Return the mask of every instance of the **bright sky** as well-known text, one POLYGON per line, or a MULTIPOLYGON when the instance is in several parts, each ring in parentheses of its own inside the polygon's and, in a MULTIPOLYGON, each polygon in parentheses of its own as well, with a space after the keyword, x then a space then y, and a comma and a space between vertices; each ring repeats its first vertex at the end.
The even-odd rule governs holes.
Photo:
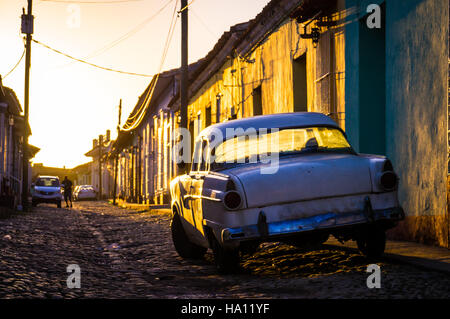
MULTIPOLYGON (((70 168, 89 161, 84 155, 92 146, 92 140, 110 128, 114 139, 116 135, 119 99, 123 99, 122 124, 152 78, 126 75, 102 70, 68 59, 33 42, 31 51, 30 122, 32 133, 29 142, 42 149, 32 161, 43 165, 70 168)), ((164 46, 177 0, 33 0, 33 13, 35 20, 33 38, 69 55, 102 66, 129 72, 152 75, 158 72, 164 46)), ((218 38, 234 24, 247 21, 255 17, 270 0, 188 0, 189 5, 189 63, 194 62, 203 57, 212 49, 218 38)), ((24 48, 20 30, 22 9, 27 7, 27 0, 0 0, 0 74, 4 77, 18 61, 24 48)), ((179 18, 162 71, 180 66, 181 17, 179 18)), ((23 108, 24 98, 24 58, 20 64, 2 83, 15 91, 23 108)), ((176 10, 180 10, 180 0, 176 10)))

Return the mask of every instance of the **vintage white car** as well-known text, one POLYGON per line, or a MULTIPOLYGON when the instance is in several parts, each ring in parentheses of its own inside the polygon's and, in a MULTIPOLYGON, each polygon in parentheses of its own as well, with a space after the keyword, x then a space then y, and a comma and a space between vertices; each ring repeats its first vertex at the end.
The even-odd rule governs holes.
POLYGON ((171 227, 174 246, 179 255, 184 258, 202 258, 208 248, 212 249, 217 269, 222 272, 232 272, 239 268, 240 253, 253 253, 261 242, 280 241, 300 246, 324 243, 331 234, 341 241, 356 240, 361 253, 371 257, 379 257, 384 253, 386 239, 385 231, 404 218, 404 212, 399 204, 397 195, 398 179, 389 160, 382 156, 357 154, 347 141, 345 134, 331 118, 319 113, 285 113, 241 119, 213 125, 202 131, 196 139, 190 173, 178 177, 171 181, 170 188, 173 217, 171 227))

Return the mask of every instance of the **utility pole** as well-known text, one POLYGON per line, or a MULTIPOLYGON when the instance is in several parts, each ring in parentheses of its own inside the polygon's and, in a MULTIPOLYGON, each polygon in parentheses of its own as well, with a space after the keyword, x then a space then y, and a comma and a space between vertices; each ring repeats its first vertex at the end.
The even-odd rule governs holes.
MULTIPOLYGON (((117 154, 115 155, 115 159, 114 178, 114 182, 113 201, 113 205, 116 205, 116 200, 117 184, 118 164, 119 154, 117 151, 119 150, 116 150, 117 154)), ((118 124, 117 129, 118 137, 120 132, 121 119, 122 103, 122 99, 120 99, 119 109, 118 124)))
POLYGON ((22 206, 24 211, 27 211, 29 207, 28 202, 28 170, 29 166, 28 151, 28 142, 29 104, 29 90, 30 72, 31 50, 31 45, 33 30, 33 20, 34 18, 32 14, 32 0, 28 0, 27 14, 25 14, 25 9, 23 9, 21 32, 26 34, 26 46, 25 69, 25 81, 24 104, 24 124, 23 131, 22 154, 22 206))
MULTIPOLYGON (((181 74, 180 97, 180 113, 181 119, 180 128, 188 130, 187 108, 188 110, 188 15, 187 0, 181 0, 181 34, 182 32, 181 47, 182 50, 181 55, 181 74)), ((183 170, 186 172, 188 164, 183 162, 184 166, 183 170)), ((184 145, 186 145, 186 143, 190 143, 191 139, 188 141, 183 140, 184 145)), ((185 146, 183 148, 183 153, 186 152, 185 146)), ((192 148, 192 144, 190 147, 192 148)), ((188 154, 189 156, 192 154, 188 154)))
POLYGON ((102 198, 102 157, 103 139, 103 135, 99 135, 99 146, 98 144, 99 149, 98 154, 99 152, 99 200, 103 199, 102 198))

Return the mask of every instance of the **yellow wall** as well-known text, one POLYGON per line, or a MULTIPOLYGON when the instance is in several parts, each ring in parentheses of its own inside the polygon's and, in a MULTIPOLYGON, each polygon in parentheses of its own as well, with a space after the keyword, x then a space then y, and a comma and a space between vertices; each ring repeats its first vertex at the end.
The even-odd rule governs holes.
POLYGON ((335 27, 328 29, 324 27, 320 30, 322 34, 318 46, 314 47, 311 39, 301 39, 300 34, 304 32, 303 26, 288 18, 280 27, 276 30, 245 59, 237 55, 228 59, 218 72, 214 74, 190 100, 188 112, 189 122, 200 114, 202 130, 206 126, 206 108, 211 106, 211 124, 216 123, 216 96, 221 93, 221 121, 228 119, 232 114, 232 106, 236 110, 237 118, 253 116, 253 90, 261 85, 263 114, 293 112, 294 108, 293 79, 293 60, 306 53, 307 65, 307 103, 308 111, 322 112, 326 114, 331 113, 335 120, 340 115, 339 123, 344 130, 345 94, 345 48, 344 35, 341 27, 335 27))

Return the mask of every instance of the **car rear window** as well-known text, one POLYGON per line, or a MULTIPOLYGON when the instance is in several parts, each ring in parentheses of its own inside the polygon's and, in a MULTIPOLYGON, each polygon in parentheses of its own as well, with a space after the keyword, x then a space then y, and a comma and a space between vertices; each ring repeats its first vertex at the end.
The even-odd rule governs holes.
POLYGON ((215 164, 226 163, 245 163, 252 159, 258 161, 260 157, 274 152, 280 154, 287 153, 300 152, 307 149, 310 142, 314 143, 318 149, 337 150, 349 149, 350 146, 345 137, 340 130, 334 128, 322 127, 309 127, 307 128, 295 128, 279 130, 267 133, 263 133, 259 132, 253 135, 245 135, 236 137, 229 139, 218 145, 215 151, 215 164))

